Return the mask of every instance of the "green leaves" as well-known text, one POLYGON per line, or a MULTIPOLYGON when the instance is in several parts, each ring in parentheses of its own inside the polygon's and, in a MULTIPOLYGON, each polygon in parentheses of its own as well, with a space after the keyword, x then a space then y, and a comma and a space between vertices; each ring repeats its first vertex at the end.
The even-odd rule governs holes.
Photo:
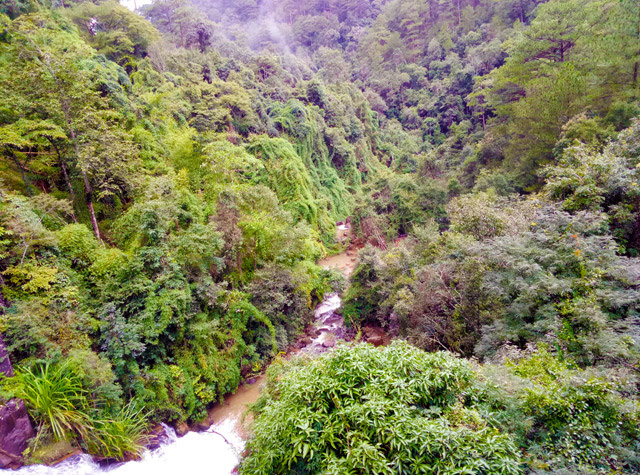
POLYGON ((512 385, 515 390, 514 399, 523 415, 532 420, 533 425, 526 437, 532 441, 527 443, 533 455, 539 459, 554 461, 558 467, 581 467, 585 470, 607 471, 613 469, 632 474, 638 467, 637 459, 630 455, 619 457, 620 454, 638 451, 634 441, 638 436, 638 419, 640 415, 640 407, 637 400, 628 398, 621 389, 619 375, 614 371, 599 374, 578 369, 568 362, 561 362, 541 347, 537 352, 509 365, 514 374, 525 380, 524 386, 512 385))
POLYGON ((16 396, 24 400, 31 415, 39 422, 48 425, 57 439, 63 439, 70 432, 77 432, 86 436, 89 430, 85 413, 87 409, 86 392, 82 385, 82 380, 67 366, 47 363, 34 369, 25 368, 17 372, 14 380, 10 384, 14 385, 14 392, 16 396))
MULTIPOLYGON (((635 88, 630 73, 633 68, 633 60, 629 57, 625 67, 618 60, 637 51, 637 38, 630 38, 625 26, 632 16, 623 12, 630 6, 621 2, 604 2, 589 0, 561 0, 539 4, 530 26, 514 33, 503 45, 509 55, 504 65, 476 81, 481 86, 487 86, 483 93, 500 118, 492 127, 495 133, 507 134, 508 143, 505 149, 508 166, 516 166, 522 175, 521 180, 525 186, 537 187, 531 173, 552 158, 552 150, 562 131, 563 124, 582 112, 605 112, 615 101, 627 96, 635 88), (606 83, 613 77, 621 78, 620 86, 612 88, 606 83)), ((473 96, 478 100, 481 94, 478 89, 473 96)))
POLYGON ((637 255, 637 241, 632 230, 638 215, 638 196, 640 196, 640 170, 637 166, 639 155, 635 149, 636 143, 635 134, 639 124, 635 120, 631 127, 622 131, 619 137, 600 149, 597 143, 590 145, 578 143, 565 148, 557 164, 544 168, 543 173, 547 179, 544 191, 550 198, 559 202, 564 209, 572 212, 588 210, 605 212, 621 251, 630 255, 637 255))
POLYGON ((87 450, 91 453, 108 460, 122 461, 139 457, 145 449, 145 443, 148 439, 146 433, 147 429, 146 412, 139 408, 133 403, 129 403, 114 414, 96 417, 91 419, 91 430, 86 439, 87 450))
POLYGON ((17 122, 0 127, 0 146, 5 146, 12 147, 19 150, 29 147, 36 147, 43 144, 49 145, 45 140, 51 140, 66 139, 63 129, 50 121, 42 120, 30 120, 21 118, 17 122))
POLYGON ((146 428, 146 415, 132 404, 128 405, 111 415, 106 412, 96 412, 91 405, 102 401, 91 401, 79 375, 69 364, 59 364, 45 363, 32 369, 24 368, 17 371, 16 376, 8 381, 8 388, 15 396, 24 400, 30 414, 40 425, 40 431, 45 426, 49 428, 57 440, 78 436, 91 454, 114 460, 121 461, 133 457, 138 457, 144 449, 144 432, 146 428))
POLYGON ((487 426, 480 415, 460 403, 462 395, 473 379, 473 373, 466 362, 445 353, 427 354, 404 343, 396 343, 380 350, 364 344, 349 347, 339 347, 333 352, 299 366, 294 363, 284 367, 284 374, 272 372, 266 394, 262 396, 254 429, 254 438, 249 441, 249 454, 241 464, 241 474, 339 473, 423 473, 427 474, 490 473, 516 474, 521 472, 516 448, 510 438, 487 426), (469 457, 471 450, 477 455, 469 457))
POLYGON ((583 212, 573 216, 548 206, 536 211, 535 223, 531 230, 514 237, 503 237, 478 245, 472 253, 483 258, 491 268, 485 275, 484 286, 489 295, 497 296, 503 307, 494 322, 483 329, 483 337, 476 350, 481 355, 492 354, 501 343, 546 341, 555 346, 558 351, 566 352, 578 359, 581 364, 594 364, 614 358, 634 358, 638 346, 616 336, 620 323, 632 318, 636 311, 637 288, 629 279, 633 272, 633 263, 616 256, 617 247, 611 237, 603 232, 604 216, 583 212))

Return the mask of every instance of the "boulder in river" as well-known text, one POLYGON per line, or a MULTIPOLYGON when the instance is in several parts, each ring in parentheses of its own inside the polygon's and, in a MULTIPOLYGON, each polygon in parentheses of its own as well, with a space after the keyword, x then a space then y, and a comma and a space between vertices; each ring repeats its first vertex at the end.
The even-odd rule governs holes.
POLYGON ((383 345, 384 341, 384 338, 380 335, 374 335, 368 338, 367 337, 367 342, 377 347, 383 345))
POLYGON ((367 326, 363 328, 364 340, 369 343, 377 347, 382 345, 386 345, 390 343, 389 337, 383 329, 379 327, 367 326))
POLYGON ((175 427, 175 431, 178 436, 181 437, 185 435, 189 432, 189 427, 187 423, 183 421, 178 423, 177 423, 175 427))
POLYGON ((328 325, 332 325, 336 323, 338 323, 342 321, 342 317, 339 313, 335 312, 332 312, 332 314, 323 320, 323 324, 328 325))
POLYGON ((27 448, 28 442, 34 435, 34 431, 30 421, 23 401, 19 399, 13 399, 0 408, 0 468, 5 469, 16 469, 23 465, 22 452, 27 448))
POLYGON ((151 429, 147 435, 147 442, 145 445, 148 449, 153 450, 158 448, 162 445, 167 442, 169 438, 166 431, 165 427, 161 424, 155 424, 151 429))
POLYGON ((212 421, 208 419, 210 418, 205 418, 204 420, 197 422, 196 423, 192 425, 191 429, 197 432, 203 432, 208 430, 212 424, 212 421))
POLYGON ((335 338, 334 335, 331 334, 330 333, 322 343, 322 347, 327 348, 333 348, 336 344, 335 338))

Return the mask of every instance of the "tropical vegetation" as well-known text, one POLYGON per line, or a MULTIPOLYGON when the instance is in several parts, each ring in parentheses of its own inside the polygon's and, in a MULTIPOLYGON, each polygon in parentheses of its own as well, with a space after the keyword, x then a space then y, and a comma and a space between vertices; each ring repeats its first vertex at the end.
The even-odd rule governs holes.
POLYGON ((134 12, 114 0, 10 0, 0 3, 0 339, 17 371, 1 380, 0 399, 22 398, 38 431, 29 451, 64 441, 107 460, 123 460, 140 455, 149 423, 200 422, 210 407, 270 365, 270 380, 256 411, 255 433, 240 469, 245 473, 637 473, 640 469, 638 418, 640 319, 640 4, 630 0, 152 0, 134 12), (399 341, 382 350, 356 343, 312 360, 279 361, 312 320, 314 306, 332 291, 344 292, 342 316, 357 341, 364 327, 377 326, 399 341), (350 223, 349 245, 360 250, 350 281, 316 264, 319 258, 345 248, 335 237, 335 223, 350 223))

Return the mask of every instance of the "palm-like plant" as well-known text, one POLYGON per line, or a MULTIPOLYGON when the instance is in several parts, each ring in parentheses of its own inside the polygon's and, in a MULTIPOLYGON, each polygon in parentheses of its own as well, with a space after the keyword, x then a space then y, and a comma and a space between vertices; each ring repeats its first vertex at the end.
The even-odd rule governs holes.
POLYGON ((24 400, 30 413, 39 425, 48 425, 57 439, 63 439, 71 432, 76 432, 82 435, 87 434, 91 426, 85 411, 87 401, 80 377, 66 365, 54 365, 46 363, 34 369, 22 368, 17 371, 15 383, 15 395, 24 400))
POLYGON ((112 417, 100 417, 93 419, 93 430, 86 440, 87 449, 90 453, 98 455, 104 458, 121 461, 130 458, 138 458, 144 449, 144 444, 147 439, 145 433, 147 426, 146 417, 142 410, 130 403, 112 417))
POLYGON ((78 435, 88 452, 107 459, 120 460, 138 457, 144 449, 146 422, 146 415, 131 403, 115 414, 92 410, 87 391, 83 388, 82 379, 70 366, 47 363, 32 369, 26 368, 19 369, 11 384, 13 395, 24 400, 30 414, 38 424, 40 434, 44 427, 49 427, 56 439, 63 439, 71 435, 78 435))

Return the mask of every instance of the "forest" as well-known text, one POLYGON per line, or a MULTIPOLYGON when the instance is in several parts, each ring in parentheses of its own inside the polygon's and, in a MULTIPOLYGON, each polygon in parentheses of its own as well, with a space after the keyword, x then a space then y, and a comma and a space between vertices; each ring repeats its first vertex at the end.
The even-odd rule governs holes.
POLYGON ((267 385, 252 410, 256 421, 239 469, 240 474, 591 474, 639 474, 640 470, 640 3, 626 0, 151 0, 133 11, 114 0, 2 0, 0 8, 0 404, 22 399, 36 432, 21 456, 26 463, 45 463, 75 448, 108 462, 139 458, 153 423, 195 424, 244 381, 266 371, 267 385), (353 339, 316 358, 284 358, 312 321, 316 305, 331 292, 343 292, 342 315, 353 339), (320 258, 343 251, 347 245, 360 249, 351 278, 317 265, 320 258), (378 348, 361 341, 364 326, 380 327, 394 342, 378 348), (348 244, 335 239, 338 222, 350 222, 348 244))

